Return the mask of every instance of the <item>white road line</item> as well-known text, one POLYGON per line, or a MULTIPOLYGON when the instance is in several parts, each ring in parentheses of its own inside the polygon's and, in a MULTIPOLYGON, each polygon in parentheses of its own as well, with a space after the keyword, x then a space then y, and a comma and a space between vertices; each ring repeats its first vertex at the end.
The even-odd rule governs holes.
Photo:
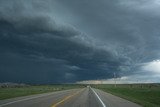
POLYGON ((33 97, 31 97, 19 100, 13 101, 8 103, 2 104, 0 106, 1 107, 15 103, 23 101, 29 100, 42 97, 47 96, 52 94, 44 94, 46 95, 41 95, 33 97))
POLYGON ((52 93, 48 93, 44 95, 40 95, 27 98, 23 99, 10 102, 3 104, 0 105, 0 107, 1 107, 12 104, 23 101, 34 99, 47 96, 54 94, 54 92, 52 93))
POLYGON ((91 89, 94 93, 101 103, 103 107, 107 107, 106 106, 98 95, 94 90, 94 89, 91 88, 91 89))

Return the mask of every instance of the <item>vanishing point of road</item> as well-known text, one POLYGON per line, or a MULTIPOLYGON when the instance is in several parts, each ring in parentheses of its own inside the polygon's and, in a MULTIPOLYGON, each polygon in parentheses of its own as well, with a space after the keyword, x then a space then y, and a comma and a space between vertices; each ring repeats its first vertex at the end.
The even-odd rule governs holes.
POLYGON ((34 95, 22 97, 15 98, 4 100, 0 100, 0 107, 142 107, 139 105, 134 103, 116 96, 110 94, 102 91, 98 89, 96 89, 89 87, 85 87, 87 88, 79 89, 72 89, 68 90, 60 91, 49 93, 34 95))

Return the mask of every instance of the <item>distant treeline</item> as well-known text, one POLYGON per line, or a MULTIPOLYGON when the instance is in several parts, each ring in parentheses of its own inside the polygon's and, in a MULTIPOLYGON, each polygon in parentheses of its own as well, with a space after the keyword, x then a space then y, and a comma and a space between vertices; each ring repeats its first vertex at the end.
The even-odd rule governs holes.
POLYGON ((18 83, 7 82, 5 83, 0 83, 0 88, 19 88, 24 87, 37 86, 43 86, 48 87, 52 86, 59 87, 63 89, 65 86, 65 88, 69 87, 73 87, 77 88, 75 87, 80 88, 81 87, 82 88, 88 86, 84 84, 32 84, 18 83))
POLYGON ((22 87, 26 87, 31 86, 23 83, 20 84, 16 83, 12 83, 8 82, 6 83, 0 83, 0 88, 15 88, 22 87))
POLYGON ((103 86, 108 87, 113 87, 126 88, 156 88, 160 87, 160 83, 140 83, 136 84, 100 84, 94 85, 94 84, 90 86, 97 88, 97 87, 101 87, 102 89, 103 86))

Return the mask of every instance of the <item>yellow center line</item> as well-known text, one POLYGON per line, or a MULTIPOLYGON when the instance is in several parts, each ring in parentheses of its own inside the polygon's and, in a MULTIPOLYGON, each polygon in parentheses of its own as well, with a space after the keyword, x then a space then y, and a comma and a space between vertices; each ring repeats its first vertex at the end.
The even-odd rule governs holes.
POLYGON ((67 96, 60 101, 52 105, 51 107, 56 107, 67 100, 81 92, 83 90, 79 91, 73 94, 67 96))

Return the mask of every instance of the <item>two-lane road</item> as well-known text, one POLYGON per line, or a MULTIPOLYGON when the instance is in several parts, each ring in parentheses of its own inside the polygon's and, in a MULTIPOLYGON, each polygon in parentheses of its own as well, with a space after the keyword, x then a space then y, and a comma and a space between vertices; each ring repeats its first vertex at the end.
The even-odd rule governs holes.
POLYGON ((88 87, 89 88, 78 89, 74 89, 62 91, 49 93, 36 95, 29 96, 16 98, 5 100, 1 100, 0 103, 0 107, 142 107, 136 104, 118 97, 112 95, 97 89, 95 89, 88 87))

